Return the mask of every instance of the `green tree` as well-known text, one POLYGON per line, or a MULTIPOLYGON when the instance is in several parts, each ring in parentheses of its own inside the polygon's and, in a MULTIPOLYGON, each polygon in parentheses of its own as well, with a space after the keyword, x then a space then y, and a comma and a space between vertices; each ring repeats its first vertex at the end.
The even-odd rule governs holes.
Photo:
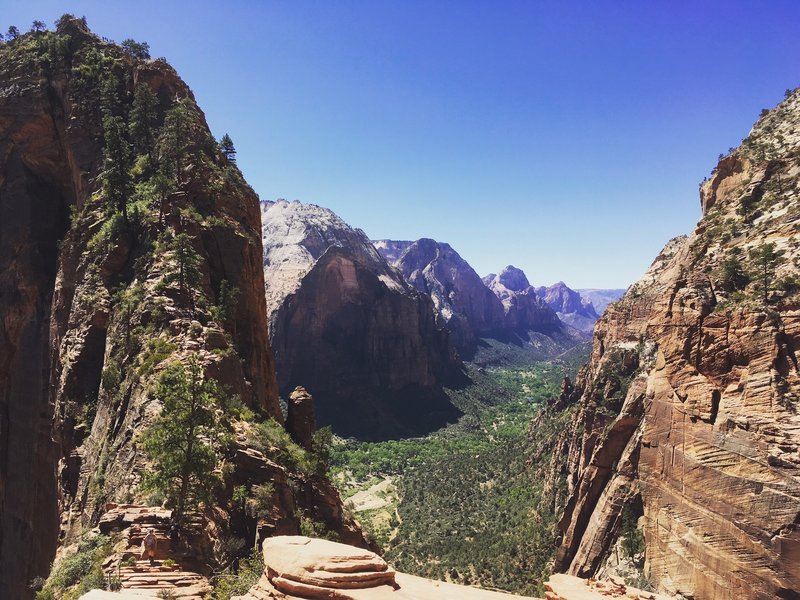
POLYGON ((140 83, 136 88, 129 118, 129 131, 134 150, 138 154, 149 154, 153 148, 158 118, 158 99, 147 83, 140 83))
POLYGON ((103 169, 101 177, 109 204, 121 214, 125 223, 129 223, 127 206, 129 199, 133 192, 133 185, 130 173, 131 163, 131 152, 130 147, 125 137, 127 130, 124 120, 121 116, 114 116, 107 114, 102 121, 104 138, 103 161, 103 169))
POLYGON ((744 290, 750 280, 740 259, 740 252, 738 248, 733 248, 730 254, 726 257, 721 266, 720 276, 722 281, 722 287, 731 291, 739 291, 744 290))
POLYGON ((137 42, 130 38, 129 38, 122 41, 120 45, 126 53, 134 58, 142 60, 150 60, 149 44, 146 42, 137 42))
POLYGON ((221 416, 222 393, 214 380, 204 378, 202 366, 196 356, 190 356, 186 362, 174 362, 158 378, 156 396, 163 404, 162 412, 143 436, 143 447, 153 461, 153 467, 144 475, 144 489, 163 493, 174 506, 175 517, 180 527, 186 511, 197 507, 200 502, 207 502, 220 479, 215 472, 221 457, 221 452, 228 439, 228 433, 221 416))
POLYGON ((46 25, 43 21, 39 20, 34 20, 31 27, 31 31, 34 32, 41 32, 45 30, 46 29, 46 25))
POLYGON ((220 141, 219 146, 222 153, 231 164, 236 164, 236 151, 232 140, 226 132, 220 141))
POLYGON ((15 25, 14 27, 13 25, 8 27, 7 34, 7 38, 10 40, 14 40, 18 38, 20 34, 19 30, 15 25))
POLYGON ((191 144, 191 138, 193 118, 188 99, 184 98, 175 103, 166 113, 163 127, 158 142, 158 157, 166 174, 170 175, 179 185, 183 182, 182 175, 188 150, 191 144))
POLYGON ((193 238, 185 233, 180 233, 169 240, 166 249, 170 253, 175 270, 166 273, 164 279, 166 283, 177 281, 182 291, 189 296, 193 309, 195 305, 195 289, 202 282, 201 257, 193 247, 193 238))
POLYGON ((775 243, 764 243, 758 247, 751 249, 749 253, 750 257, 753 262, 753 278, 757 283, 757 287, 764 303, 768 302, 770 287, 775 277, 777 267, 780 263, 784 252, 781 250, 776 250, 775 243))

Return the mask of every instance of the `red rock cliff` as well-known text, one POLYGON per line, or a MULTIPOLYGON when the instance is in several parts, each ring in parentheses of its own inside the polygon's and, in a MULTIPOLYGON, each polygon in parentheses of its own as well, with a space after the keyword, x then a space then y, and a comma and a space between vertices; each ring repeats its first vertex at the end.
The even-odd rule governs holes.
MULTIPOLYGON (((0 46, 0 589, 4 598, 24 598, 32 594, 28 585, 34 577, 46 575, 58 544, 67 543, 83 528, 95 526, 106 501, 144 501, 138 483, 147 463, 137 438, 161 408, 153 393, 155 377, 167 362, 193 354, 201 360, 205 373, 250 407, 282 422, 267 330, 258 199, 235 167, 221 154, 188 87, 164 61, 137 59, 90 33, 82 20, 63 18, 56 32, 30 33, 0 46), (175 241, 180 234, 188 235, 187 259, 181 263, 175 241), (177 283, 192 263, 190 284, 177 283)), ((306 507, 331 528, 343 527, 340 500, 327 482, 312 478, 290 488, 286 472, 268 461, 275 472, 276 518, 282 519, 284 532, 298 532, 298 512, 306 507)), ((239 459, 232 480, 250 484, 254 470, 239 459)))
POLYGON ((797 598, 800 591, 800 410, 798 267, 800 259, 800 134, 800 94, 796 92, 758 122, 740 148, 724 159, 701 188, 703 216, 692 235, 671 241, 644 276, 619 302, 610 305, 596 327, 591 362, 582 370, 571 397, 578 402, 575 420, 561 440, 569 457, 569 497, 561 524, 562 538, 555 569, 584 576, 596 573, 619 532, 623 507, 642 513, 639 523, 645 539, 645 575, 660 590, 702 600, 797 598))

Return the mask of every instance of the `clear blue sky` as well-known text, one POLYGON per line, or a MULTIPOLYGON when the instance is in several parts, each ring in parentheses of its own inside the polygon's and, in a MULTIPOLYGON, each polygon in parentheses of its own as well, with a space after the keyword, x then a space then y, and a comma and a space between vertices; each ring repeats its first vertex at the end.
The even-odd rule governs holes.
POLYGON ((94 32, 119 41, 127 37, 149 42, 153 56, 165 56, 191 86, 217 138, 227 131, 233 138, 243 174, 263 199, 295 199, 327 206, 374 238, 414 239, 427 236, 451 243, 482 275, 511 263, 523 268, 534 285, 562 280, 575 287, 624 287, 639 277, 669 238, 690 231, 699 217, 698 183, 713 169, 718 154, 740 143, 762 108, 775 106, 786 88, 800 85, 800 3, 795 0, 645 1, 357 1, 101 1, 65 2, 0 0, 1 30, 12 24, 26 29, 34 18, 52 22, 65 11, 85 16, 94 32))

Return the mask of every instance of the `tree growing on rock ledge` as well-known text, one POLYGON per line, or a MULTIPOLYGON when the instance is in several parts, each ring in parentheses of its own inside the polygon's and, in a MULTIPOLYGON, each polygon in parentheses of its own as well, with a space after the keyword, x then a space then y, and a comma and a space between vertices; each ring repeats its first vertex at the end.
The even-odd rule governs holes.
POLYGON ((144 476, 143 484, 144 490, 162 493, 174 507, 174 514, 179 527, 187 510, 196 509, 200 502, 207 502, 213 489, 219 482, 219 476, 214 473, 221 457, 221 450, 227 440, 227 431, 222 420, 220 410, 222 399, 220 388, 214 380, 204 378, 201 364, 195 356, 191 356, 187 361, 174 363, 163 372, 158 380, 156 395, 163 403, 162 412, 143 437, 143 447, 153 461, 152 469, 144 476))

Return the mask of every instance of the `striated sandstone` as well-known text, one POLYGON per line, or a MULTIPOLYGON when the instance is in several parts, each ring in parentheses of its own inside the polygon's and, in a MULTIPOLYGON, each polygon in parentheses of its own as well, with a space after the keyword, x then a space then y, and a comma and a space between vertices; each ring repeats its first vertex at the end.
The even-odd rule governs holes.
POLYGON ((618 533, 624 507, 639 517, 645 544, 645 575, 658 590, 703 600, 798 598, 800 591, 800 438, 798 352, 800 348, 800 301, 789 277, 797 277, 800 260, 800 200, 798 196, 800 95, 797 91, 757 123, 741 147, 723 160, 701 189, 702 218, 692 235, 671 240, 641 280, 617 303, 610 305, 596 327, 591 361, 579 374, 571 398, 579 397, 572 424, 559 440, 567 454, 569 497, 560 526, 562 537, 554 568, 571 574, 590 575, 598 570, 618 533), (767 242, 782 250, 766 293, 750 252, 767 242), (731 279, 737 265, 745 278, 731 279))

